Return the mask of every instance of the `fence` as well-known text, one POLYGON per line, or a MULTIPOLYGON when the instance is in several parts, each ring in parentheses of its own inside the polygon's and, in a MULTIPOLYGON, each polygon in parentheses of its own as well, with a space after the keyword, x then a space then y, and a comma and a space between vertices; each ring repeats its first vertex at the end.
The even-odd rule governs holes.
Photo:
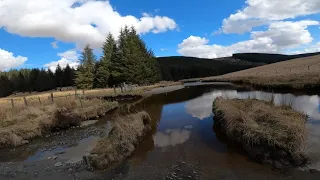
POLYGON ((82 99, 87 96, 99 97, 106 96, 116 95, 122 93, 133 91, 137 86, 138 85, 127 85, 123 82, 119 87, 115 87, 107 89, 82 90, 76 89, 73 91, 57 92, 45 93, 37 95, 26 96, 17 98, 13 98, 7 99, 7 103, 8 103, 10 107, 14 108, 21 105, 26 107, 40 105, 45 105, 52 104, 58 99, 64 98, 65 99, 71 99, 73 98, 78 99, 82 107, 82 99), (63 94, 61 95, 58 94, 63 94))

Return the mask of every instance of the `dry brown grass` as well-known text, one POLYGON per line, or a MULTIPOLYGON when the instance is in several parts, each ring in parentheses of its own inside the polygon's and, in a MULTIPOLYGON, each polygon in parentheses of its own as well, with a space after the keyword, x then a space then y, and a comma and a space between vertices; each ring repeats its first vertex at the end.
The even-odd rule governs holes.
POLYGON ((108 137, 103 138, 99 141, 89 157, 90 161, 95 168, 103 169, 107 168, 111 165, 119 162, 131 155, 134 150, 136 145, 143 139, 147 132, 151 130, 151 120, 149 115, 145 112, 140 112, 135 114, 134 114, 123 117, 119 117, 113 121, 113 128, 108 137))
MULTIPOLYGON (((27 93, 23 93, 18 95, 14 95, 4 98, 0 98, 0 109, 3 108, 7 108, 11 107, 11 99, 13 99, 14 103, 17 108, 22 108, 26 105, 24 105, 23 97, 26 97, 29 106, 41 106, 46 105, 51 103, 50 96, 52 92, 54 96, 54 100, 59 99, 67 99, 75 95, 75 91, 73 90, 68 90, 66 91, 51 91, 39 93, 33 93, 29 94, 27 93), (42 104, 40 104, 39 99, 40 97, 40 100, 42 104)), ((96 97, 108 96, 127 95, 141 95, 146 91, 150 90, 154 88, 170 86, 181 84, 181 82, 177 82, 163 81, 152 85, 135 87, 132 91, 129 91, 121 93, 121 92, 120 88, 116 88, 116 93, 114 93, 114 89, 112 88, 99 89, 85 90, 84 93, 85 96, 96 97)), ((77 90, 77 94, 82 95, 83 95, 83 91, 81 90, 77 90)))
POLYGON ((0 108, 0 148, 16 146, 26 143, 30 139, 41 135, 51 130, 58 128, 66 128, 72 125, 79 125, 82 121, 104 115, 108 111, 118 106, 118 102, 109 102, 97 99, 87 100, 83 99, 81 104, 79 99, 71 98, 67 99, 57 99, 54 104, 43 105, 41 106, 26 107, 20 106, 13 108, 0 108))
POLYGON ((306 136, 306 131, 305 124, 307 119, 306 115, 300 113, 287 106, 276 106, 269 102, 258 100, 249 100, 229 99, 217 98, 213 105, 213 109, 215 116, 215 120, 218 121, 221 126, 223 132, 225 132, 229 139, 233 140, 241 144, 245 147, 251 146, 252 147, 261 147, 270 151, 274 151, 278 152, 283 151, 287 153, 290 158, 300 158, 302 153, 306 136))
POLYGON ((204 81, 228 81, 242 83, 246 83, 262 87, 279 88, 293 88, 297 89, 310 88, 316 88, 320 87, 320 55, 312 56, 313 57, 302 58, 271 64, 257 67, 232 73, 220 76, 211 77, 203 78, 204 81))

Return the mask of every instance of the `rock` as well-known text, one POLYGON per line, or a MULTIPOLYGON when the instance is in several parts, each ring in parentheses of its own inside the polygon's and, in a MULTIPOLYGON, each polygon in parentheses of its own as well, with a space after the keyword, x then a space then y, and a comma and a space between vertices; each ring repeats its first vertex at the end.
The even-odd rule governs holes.
POLYGON ((62 162, 57 162, 56 164, 55 162, 55 167, 59 167, 62 166, 62 162))
POLYGON ((84 127, 92 125, 98 122, 98 120, 87 120, 89 121, 85 121, 81 122, 81 123, 80 127, 84 127))
POLYGON ((20 143, 24 144, 28 144, 30 142, 28 140, 24 140, 20 143))
POLYGON ((57 159, 57 156, 53 156, 52 159, 55 160, 57 159))
POLYGON ((193 126, 191 125, 187 125, 183 127, 186 129, 193 129, 193 126))
POLYGON ((53 158, 51 157, 46 158, 49 160, 53 158))
POLYGON ((310 173, 316 173, 318 171, 315 169, 310 169, 310 171, 309 169, 310 173))

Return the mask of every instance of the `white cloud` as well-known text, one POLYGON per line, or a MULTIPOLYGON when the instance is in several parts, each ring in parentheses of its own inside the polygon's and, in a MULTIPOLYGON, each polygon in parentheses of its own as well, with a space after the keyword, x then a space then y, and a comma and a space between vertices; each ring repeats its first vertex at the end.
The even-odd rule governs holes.
POLYGON ((251 52, 272 53, 281 52, 288 48, 293 48, 302 45, 306 44, 311 43, 313 39, 310 33, 307 29, 308 26, 315 25, 319 25, 319 22, 315 21, 308 20, 293 22, 289 21, 282 21, 274 22, 269 25, 269 29, 265 31, 255 31, 251 33, 251 40, 243 41, 233 44, 229 46, 223 46, 215 44, 209 45, 209 39, 193 36, 191 36, 178 45, 179 49, 178 50, 179 53, 186 56, 191 56, 205 58, 215 58, 219 57, 230 56, 235 53, 247 52, 251 52))
POLYGON ((246 0, 246 7, 234 14, 231 14, 228 18, 224 19, 222 28, 224 33, 242 33, 251 31, 253 27, 262 25, 267 24, 271 21, 276 21, 295 18, 299 16, 302 16, 319 13, 320 11, 320 0, 246 0))
POLYGON ((303 50, 293 50, 287 52, 290 54, 298 54, 311 53, 320 52, 320 42, 318 42, 315 44, 309 45, 305 47, 303 47, 303 50))
POLYGON ((130 15, 124 16, 115 11, 109 2, 110 1, 87 0, 22 0, 2 0, 0 3, 0 28, 3 27, 7 32, 23 36, 34 37, 53 37, 57 40, 65 42, 72 42, 76 43, 78 47, 82 47, 83 45, 88 43, 95 48, 100 48, 104 40, 105 36, 109 32, 116 36, 118 35, 119 29, 125 25, 136 27, 138 32, 142 34, 150 32, 157 33, 165 32, 169 30, 173 30, 177 28, 177 26, 174 20, 165 16, 152 16, 145 14, 140 18, 135 17, 130 15))
POLYGON ((19 56, 17 56, 15 57, 12 52, 9 52, 0 48, 0 71, 9 70, 9 69, 17 67, 25 63, 28 59, 27 57, 19 56))
POLYGON ((51 43, 52 47, 55 49, 59 48, 58 47, 58 43, 59 42, 55 41, 51 43))
POLYGON ((79 64, 78 56, 79 56, 76 50, 69 50, 67 51, 62 53, 58 53, 57 55, 62 58, 61 59, 57 61, 54 61, 44 65, 44 67, 48 68, 49 69, 54 72, 55 71, 58 64, 63 68, 64 68, 69 64, 70 67, 77 68, 79 64))

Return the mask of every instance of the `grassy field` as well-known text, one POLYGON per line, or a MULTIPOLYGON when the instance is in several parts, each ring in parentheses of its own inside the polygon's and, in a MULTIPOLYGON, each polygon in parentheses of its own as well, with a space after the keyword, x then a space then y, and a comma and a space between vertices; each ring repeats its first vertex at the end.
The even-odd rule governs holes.
POLYGON ((303 153, 303 146, 306 136, 305 124, 307 119, 307 116, 295 111, 291 108, 287 106, 276 106, 271 102, 267 102, 259 100, 251 100, 229 99, 217 98, 213 104, 213 111, 215 115, 215 123, 220 124, 221 130, 227 135, 229 139, 241 144, 246 149, 256 148, 263 160, 271 159, 275 159, 279 160, 284 157, 284 161, 289 161, 294 164, 300 165, 304 162, 303 153))
POLYGON ((280 88, 288 88, 301 89, 308 88, 308 89, 320 87, 320 55, 297 59, 266 65, 257 67, 224 75, 204 78, 201 79, 204 81, 228 81, 238 83, 246 83, 251 84, 255 86, 261 87, 280 88))
POLYGON ((29 106, 33 107, 36 106, 40 106, 47 105, 52 103, 50 97, 52 92, 55 100, 67 99, 71 96, 74 96, 76 92, 79 95, 91 96, 95 97, 108 96, 112 96, 124 94, 143 94, 143 92, 156 88, 169 86, 181 84, 181 82, 164 82, 166 81, 151 85, 135 87, 132 91, 128 91, 123 93, 122 94, 120 88, 116 88, 116 93, 115 93, 113 88, 100 89, 84 90, 77 90, 75 93, 75 90, 57 91, 40 92, 28 93, 21 93, 18 95, 12 95, 8 97, 4 98, 0 98, 0 108, 7 108, 12 107, 11 100, 11 98, 14 102, 15 107, 20 108, 25 106, 23 97, 25 97, 27 101, 29 106))
POLYGON ((151 119, 148 113, 143 111, 135 114, 131 114, 123 117, 119 117, 112 121, 113 125, 113 129, 111 131, 109 136, 99 140, 96 146, 91 153, 93 153, 89 157, 90 162, 95 168, 102 169, 108 168, 109 166, 119 162, 130 156, 134 150, 136 145, 143 139, 147 132, 151 130, 151 119))

